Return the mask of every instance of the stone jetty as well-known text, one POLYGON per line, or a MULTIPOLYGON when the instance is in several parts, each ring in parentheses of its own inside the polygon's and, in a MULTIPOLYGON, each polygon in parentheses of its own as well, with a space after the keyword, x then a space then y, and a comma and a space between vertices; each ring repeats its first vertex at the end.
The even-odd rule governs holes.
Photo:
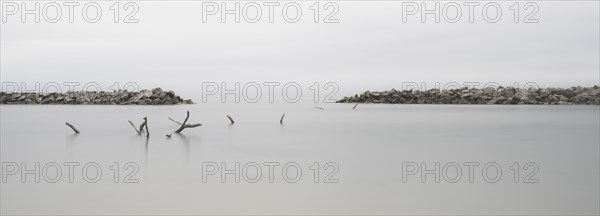
POLYGON ((131 92, 126 90, 122 90, 109 92, 82 91, 61 93, 30 93, 22 92, 18 93, 0 92, 0 104, 65 104, 114 105, 164 105, 187 104, 194 104, 192 100, 188 99, 185 100, 178 96, 172 91, 163 91, 160 87, 150 90, 145 89, 137 92, 131 92))
POLYGON ((539 88, 522 89, 511 87, 500 87, 496 88, 490 87, 481 89, 464 87, 459 89, 453 89, 445 90, 433 89, 425 91, 413 90, 405 90, 401 91, 393 89, 388 91, 376 92, 367 91, 361 94, 343 98, 337 103, 376 103, 399 104, 525 104, 548 105, 569 105, 573 104, 590 105, 600 105, 600 86, 586 87, 577 86, 568 88, 539 88))

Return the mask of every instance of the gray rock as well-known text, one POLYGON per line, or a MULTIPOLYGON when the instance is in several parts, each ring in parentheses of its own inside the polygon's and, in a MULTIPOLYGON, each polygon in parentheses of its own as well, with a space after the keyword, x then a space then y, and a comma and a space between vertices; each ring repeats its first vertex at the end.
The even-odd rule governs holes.
POLYGON ((337 102, 344 103, 382 103, 419 104, 544 104, 548 105, 561 104, 579 104, 600 105, 600 86, 595 86, 590 88, 578 86, 565 89, 559 88, 539 88, 519 89, 512 87, 498 87, 497 89, 490 87, 482 89, 470 89, 465 87, 458 89, 444 89, 446 90, 433 89, 424 91, 414 90, 397 91, 395 88, 389 91, 375 92, 367 91, 359 95, 345 97, 337 102))
POLYGON ((568 102, 569 100, 569 98, 563 95, 561 95, 559 99, 560 102, 568 102))
POLYGON ((142 105, 146 104, 159 105, 182 104, 194 104, 190 99, 184 100, 172 91, 166 92, 159 88, 155 88, 150 91, 146 90, 143 90, 139 92, 129 92, 125 90, 122 90, 110 92, 93 92, 95 91, 81 92, 51 93, 48 94, 44 93, 14 93, 0 92, 0 103, 5 104, 102 104, 125 105, 131 105, 138 104, 142 105))

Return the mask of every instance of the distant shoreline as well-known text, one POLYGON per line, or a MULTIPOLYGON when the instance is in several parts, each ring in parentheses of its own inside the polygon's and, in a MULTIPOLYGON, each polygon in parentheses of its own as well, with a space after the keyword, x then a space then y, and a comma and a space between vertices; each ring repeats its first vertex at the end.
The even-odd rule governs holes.
POLYGON ((122 90, 110 92, 81 91, 61 93, 29 93, 25 92, 19 93, 14 93, 0 92, 0 104, 53 104, 76 105, 166 105, 189 104, 195 104, 191 99, 184 99, 177 95, 172 91, 164 91, 160 88, 155 88, 151 90, 144 89, 138 92, 130 92, 126 90, 122 90))
POLYGON ((401 91, 393 89, 388 91, 373 92, 367 91, 359 95, 349 96, 337 101, 337 103, 372 103, 395 104, 489 104, 530 105, 600 105, 600 87, 596 85, 592 87, 584 87, 578 86, 565 89, 561 88, 540 88, 520 89, 512 87, 501 87, 495 88, 491 87, 478 89, 465 87, 458 89, 441 90, 437 89, 433 89, 424 91, 414 90, 407 90, 401 91))

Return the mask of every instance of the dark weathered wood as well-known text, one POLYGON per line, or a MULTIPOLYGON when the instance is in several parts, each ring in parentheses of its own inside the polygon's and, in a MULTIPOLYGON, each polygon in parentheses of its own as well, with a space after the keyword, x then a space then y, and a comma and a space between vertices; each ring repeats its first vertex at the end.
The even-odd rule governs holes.
POLYGON ((185 128, 192 128, 200 126, 202 126, 202 124, 198 123, 194 124, 187 124, 186 123, 185 128))
POLYGON ((130 123, 130 124, 138 134, 139 135, 141 135, 142 134, 140 130, 138 130, 138 129, 133 122, 129 120, 128 122, 130 123))
POLYGON ((147 121, 147 117, 142 118, 144 119, 144 123, 143 124, 145 125, 146 133, 147 136, 145 137, 149 138, 150 134, 147 121))
POLYGON ((285 116, 285 112, 281 117, 280 122, 280 124, 283 124, 283 120, 285 116))
POLYGON ((234 124, 235 122, 231 116, 227 115, 226 115, 229 120, 230 120, 231 124, 234 124))
POLYGON ((187 114, 185 119, 181 125, 175 132, 175 133, 179 133, 185 129, 185 125, 187 121, 189 118, 189 111, 187 111, 187 114))
POLYGON ((180 128, 175 131, 175 133, 181 133, 184 129, 188 128, 192 128, 196 127, 201 126, 203 125, 198 123, 194 124, 187 124, 187 122, 189 118, 189 111, 187 111, 187 114, 185 120, 181 124, 180 128))
POLYGON ((78 134, 81 132, 79 130, 75 128, 76 127, 68 122, 66 122, 66 125, 70 127, 76 134, 78 134))
POLYGON ((354 105, 352 109, 354 109, 358 106, 358 102, 356 105, 354 105))
POLYGON ((139 131, 143 133, 144 131, 144 129, 146 122, 142 122, 142 123, 139 127, 139 131))

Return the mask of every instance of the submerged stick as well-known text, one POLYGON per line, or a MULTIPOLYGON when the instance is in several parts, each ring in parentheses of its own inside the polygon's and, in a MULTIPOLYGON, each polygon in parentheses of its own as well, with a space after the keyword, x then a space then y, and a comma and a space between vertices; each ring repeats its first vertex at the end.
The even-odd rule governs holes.
POLYGON ((352 109, 354 109, 358 106, 358 102, 356 105, 354 105, 352 109))
POLYGON ((129 120, 128 122, 130 123, 130 124, 138 134, 139 135, 143 134, 141 132, 141 131, 138 130, 138 129, 133 122, 129 120))
POLYGON ((139 127, 139 131, 142 132, 144 132, 144 129, 146 122, 142 122, 142 123, 139 127))
POLYGON ((66 125, 70 127, 76 134, 78 134, 81 132, 79 130, 75 128, 76 127, 71 124, 67 122, 66 121, 66 125))
POLYGON ((283 120, 285 116, 285 113, 284 113, 281 118, 280 120, 280 124, 283 124, 283 120))
POLYGON ((143 126, 144 124, 146 131, 147 137, 148 139, 150 135, 147 122, 147 117, 142 118, 144 119, 144 121, 143 126))
POLYGON ((180 128, 175 131, 175 133, 181 133, 184 129, 188 128, 192 128, 200 126, 202 126, 203 125, 198 123, 194 124, 186 124, 189 118, 189 111, 187 111, 187 114, 185 120, 181 124, 180 128))
POLYGON ((196 124, 186 124, 184 128, 192 128, 200 126, 202 126, 202 124, 198 123, 194 123, 196 124))
POLYGON ((235 122, 231 116, 227 115, 226 115, 229 120, 230 120, 231 124, 234 124, 235 122))
POLYGON ((187 114, 185 119, 181 125, 180 128, 175 131, 175 133, 179 133, 185 129, 185 124, 189 118, 189 111, 187 111, 187 114))
POLYGON ((315 107, 316 109, 325 110, 323 107, 315 107))

